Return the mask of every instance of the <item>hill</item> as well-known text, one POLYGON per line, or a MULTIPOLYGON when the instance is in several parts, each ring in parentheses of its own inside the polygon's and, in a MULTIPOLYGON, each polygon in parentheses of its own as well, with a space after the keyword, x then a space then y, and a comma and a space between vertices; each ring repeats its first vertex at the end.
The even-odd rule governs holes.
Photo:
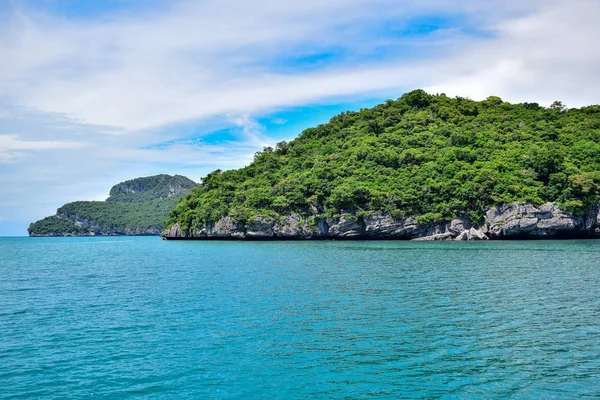
POLYGON ((180 199, 187 194, 189 190, 198 184, 185 177, 177 175, 173 176, 163 174, 161 175, 139 178, 126 181, 113 186, 106 201, 79 201, 66 204, 58 209, 56 215, 45 218, 30 225, 28 229, 30 236, 67 236, 90 235, 158 235, 163 227, 170 211, 174 208, 180 199))
POLYGON ((528 229, 519 218, 518 235, 561 235, 569 230, 563 224, 575 225, 578 234, 591 233, 598 223, 589 224, 597 206, 600 183, 600 105, 568 109, 558 101, 546 108, 534 103, 511 104, 493 96, 481 101, 430 94, 418 89, 372 108, 343 113, 332 118, 329 123, 305 130, 294 141, 279 143, 256 154, 250 166, 237 170, 212 172, 180 202, 170 215, 164 236, 168 238, 208 238, 212 237, 263 238, 369 237, 404 238, 448 234, 452 220, 463 228, 475 227, 482 233, 489 232, 491 220, 500 221, 498 237, 508 233, 506 209, 536 225, 547 219, 561 219, 554 231, 528 229))

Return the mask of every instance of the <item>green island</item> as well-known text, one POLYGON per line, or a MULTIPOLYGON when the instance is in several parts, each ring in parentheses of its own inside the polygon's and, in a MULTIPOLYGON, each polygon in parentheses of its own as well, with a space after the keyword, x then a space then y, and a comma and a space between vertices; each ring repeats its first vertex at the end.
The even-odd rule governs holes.
POLYGON ((197 184, 186 177, 177 175, 173 176, 163 174, 129 180, 113 186, 106 201, 78 201, 66 204, 58 209, 56 215, 50 216, 31 224, 28 229, 29 236, 78 236, 101 235, 158 235, 164 226, 169 213, 183 196, 197 184))
POLYGON ((235 238, 369 238, 455 238, 468 231, 475 236, 505 237, 588 236, 598 234, 598 196, 600 188, 600 105, 569 109, 557 101, 547 108, 535 103, 510 104, 495 96, 479 101, 416 90, 369 109, 341 113, 325 124, 304 130, 297 138, 257 152, 251 164, 238 170, 214 171, 202 179, 201 185, 192 189, 170 214, 163 236, 168 239, 235 238))

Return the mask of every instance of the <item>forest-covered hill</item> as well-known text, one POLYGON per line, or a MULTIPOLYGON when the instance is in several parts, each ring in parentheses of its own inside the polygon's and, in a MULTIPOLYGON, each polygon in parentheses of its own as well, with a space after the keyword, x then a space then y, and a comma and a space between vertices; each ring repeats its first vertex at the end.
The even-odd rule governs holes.
POLYGON ((489 207, 517 202, 536 204, 552 202, 573 215, 583 215, 590 205, 597 203, 600 185, 600 105, 569 109, 557 101, 548 108, 535 103, 511 104, 493 96, 481 101, 430 94, 418 89, 372 108, 343 113, 332 118, 329 123, 307 129, 289 143, 281 142, 256 154, 253 162, 243 169, 212 172, 178 204, 171 214, 167 226, 177 227, 179 237, 191 236, 227 217, 240 229, 261 218, 275 220, 293 214, 314 223, 346 213, 358 221, 370 215, 385 213, 397 219, 412 215, 421 223, 448 221, 462 214, 473 221, 481 220, 489 207))
POLYGON ((115 185, 110 191, 110 195, 106 201, 79 201, 66 204, 58 209, 56 215, 45 218, 30 225, 28 231, 31 236, 107 235, 158 235, 164 226, 167 216, 181 198, 187 194, 189 190, 198 184, 185 177, 177 175, 173 176, 163 174, 154 176, 133 179, 115 185))

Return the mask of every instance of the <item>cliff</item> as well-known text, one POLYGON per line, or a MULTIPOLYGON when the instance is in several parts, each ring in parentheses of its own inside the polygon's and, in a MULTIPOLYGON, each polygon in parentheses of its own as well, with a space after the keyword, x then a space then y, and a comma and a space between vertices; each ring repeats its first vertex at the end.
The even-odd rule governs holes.
POLYGON ((600 237, 600 205, 591 206, 583 216, 575 216, 561 210, 555 204, 547 203, 537 206, 527 203, 514 203, 507 205, 494 207, 489 209, 481 222, 475 224, 465 217, 442 223, 419 223, 416 217, 394 219, 390 214, 382 213, 358 218, 350 213, 344 214, 337 218, 305 218, 295 214, 276 219, 265 217, 257 217, 248 224, 237 223, 230 217, 224 217, 213 224, 206 224, 200 229, 187 233, 177 224, 170 226, 160 235, 167 239, 173 240, 208 239, 246 239, 250 240, 305 239, 387 239, 414 240, 477 240, 500 239, 540 239, 600 237))
POLYGON ((178 175, 173 176, 165 174, 138 178, 119 183, 111 188, 107 202, 144 202, 176 196, 181 197, 188 193, 190 189, 198 185, 186 177, 178 175))
POLYGON ((116 185, 111 189, 109 198, 105 201, 79 201, 66 204, 58 209, 56 214, 31 224, 28 230, 30 236, 98 236, 141 235, 159 235, 164 226, 169 213, 181 198, 198 184, 182 176, 157 175, 125 181, 116 185))

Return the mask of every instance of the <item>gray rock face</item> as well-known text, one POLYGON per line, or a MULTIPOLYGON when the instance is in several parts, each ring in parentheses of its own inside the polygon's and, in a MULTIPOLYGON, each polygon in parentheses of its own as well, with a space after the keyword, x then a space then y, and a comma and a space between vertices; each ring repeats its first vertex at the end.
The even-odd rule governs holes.
POLYGON ((597 205, 589 209, 585 216, 574 216, 562 211, 555 204, 547 203, 536 207, 528 203, 514 203, 492 208, 487 211, 485 222, 475 225, 466 217, 457 218, 447 223, 419 223, 415 217, 409 216, 396 220, 388 213, 380 213, 366 216, 361 220, 350 214, 351 210, 337 218, 320 219, 316 217, 304 217, 298 214, 285 215, 278 220, 266 217, 259 217, 245 225, 237 223, 230 217, 225 217, 213 224, 206 225, 193 232, 183 232, 177 224, 166 229, 161 236, 170 239, 192 239, 215 238, 240 239, 366 239, 441 240, 479 240, 517 238, 540 238, 600 236, 600 206, 597 205))
POLYGON ((248 224, 246 231, 246 238, 267 238, 275 236, 274 229, 274 225, 275 225, 273 221, 263 217, 257 217, 255 220, 248 224))
POLYGON ((241 226, 234 221, 231 217, 224 217, 215 223, 207 232, 208 236, 227 237, 231 236, 236 237, 242 237, 241 226))
POLYGON ((308 221, 297 214, 292 214, 287 216, 282 217, 281 220, 274 224, 273 231, 277 238, 288 239, 304 239, 317 238, 326 235, 328 227, 324 220, 321 228, 319 225, 311 225, 308 221))
MULTIPOLYGON (((453 220, 446 224, 440 225, 441 224, 433 225, 420 225, 425 228, 412 230, 413 233, 416 232, 422 236, 413 237, 413 240, 431 241, 442 240, 459 240, 458 238, 465 230, 467 233, 472 226, 471 222, 465 217, 461 217, 453 220)), ((468 233, 464 240, 472 240, 474 238, 468 239, 468 233)))
POLYGON ((161 234, 161 236, 168 238, 184 238, 186 237, 184 231, 183 233, 180 226, 177 222, 177 224, 172 225, 165 229, 161 234))
POLYGON ((163 197, 168 197, 173 195, 184 194, 197 185, 197 184, 188 178, 180 175, 171 176, 164 174, 138 178, 125 181, 113 186, 110 191, 108 201, 114 200, 114 197, 119 197, 123 200, 122 195, 130 196, 127 201, 135 201, 134 195, 144 192, 153 191, 156 198, 163 197))
POLYGON ((344 238, 359 237, 363 235, 363 228, 361 224, 360 224, 350 216, 346 215, 342 215, 338 221, 329 226, 328 235, 333 237, 340 238, 344 238))
POLYGON ((589 208, 586 213, 584 217, 585 230, 596 234, 600 226, 600 203, 589 208))
POLYGON ((288 216, 283 217, 282 221, 281 221, 273 226, 273 230, 276 236, 283 238, 304 237, 306 233, 303 226, 303 221, 301 217, 297 214, 293 214, 288 216))
POLYGON ((471 223, 466 217, 462 217, 462 218, 455 219, 450 222, 446 227, 446 230, 456 236, 458 234, 466 230, 468 230, 472 228, 472 224, 471 223))
POLYGON ((441 234, 446 233, 446 230, 440 224, 419 224, 416 218, 411 216, 403 218, 399 220, 394 220, 392 216, 388 214, 380 214, 364 217, 365 229, 365 237, 382 238, 411 239, 441 234))
POLYGON ((184 239, 191 238, 242 238, 246 235, 240 230, 244 227, 237 223, 230 217, 225 217, 212 224, 206 224, 201 229, 197 229, 190 233, 187 233, 180 228, 179 224, 175 224, 164 231, 161 236, 168 238, 180 238, 184 239))
POLYGON ((492 238, 509 238, 530 237, 534 238, 553 237, 571 237, 582 236, 592 232, 598 225, 598 218, 596 212, 596 221, 592 218, 588 218, 581 216, 574 216, 562 211, 552 203, 546 203, 537 207, 527 203, 514 203, 507 205, 495 207, 487 211, 486 215, 488 224, 488 235, 492 238))

